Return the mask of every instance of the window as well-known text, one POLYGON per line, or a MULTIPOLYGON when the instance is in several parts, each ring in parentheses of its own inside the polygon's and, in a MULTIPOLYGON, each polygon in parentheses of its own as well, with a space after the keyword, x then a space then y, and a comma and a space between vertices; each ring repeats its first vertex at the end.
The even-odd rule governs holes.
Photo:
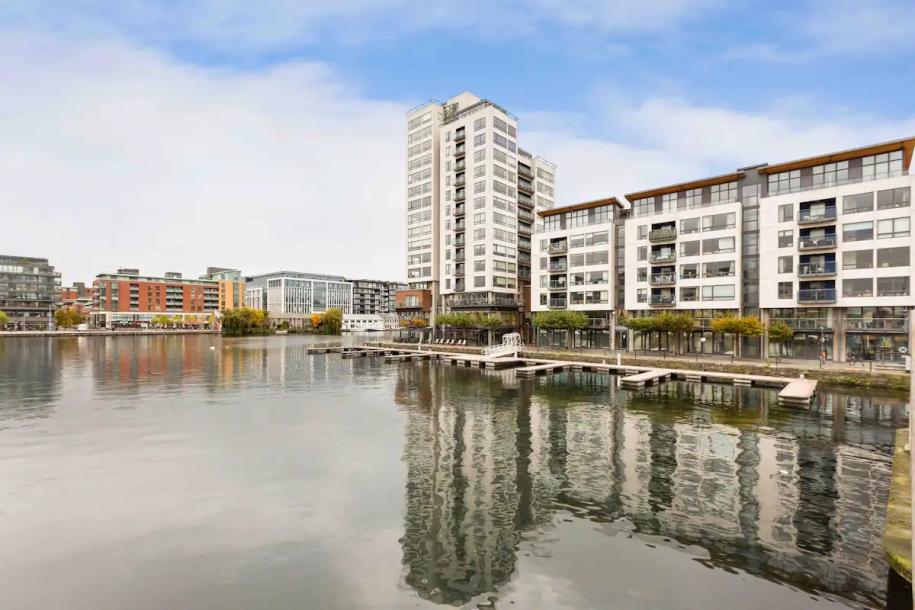
POLYGON ((474 214, 474 223, 475 225, 480 224, 484 224, 486 220, 486 213, 484 212, 478 212, 474 214))
POLYGON ((637 261, 643 261, 647 260, 647 246, 641 246, 637 248, 637 261))
POLYGON ((485 271, 485 267, 486 261, 484 260, 475 260, 474 263, 474 271, 477 272, 483 272, 485 271))
POLYGON ((789 273, 793 273, 793 256, 782 256, 778 258, 778 274, 789 273))
POLYGON ((788 193, 796 191, 800 189, 800 170, 794 170, 768 175, 768 192, 769 196, 777 195, 783 193, 788 193))
POLYGON ((569 275, 569 281, 570 285, 576 286, 580 285, 584 285, 585 281, 585 272, 574 272, 569 275))
POLYGON ((877 235, 878 239, 900 237, 908 237, 910 234, 910 217, 901 217, 892 219, 879 220, 877 224, 877 235))
POLYGON ((475 120, 474 124, 474 128, 475 132, 477 130, 484 129, 486 125, 486 117, 484 116, 479 118, 475 120))
POLYGON ((731 300, 735 299, 735 286, 732 284, 725 284, 727 285, 703 286, 702 289, 702 301, 708 301, 731 300))
POLYGON ((684 287, 680 289, 680 301, 697 301, 699 300, 697 287, 684 287))
POLYGON ((475 150, 474 155, 474 162, 479 162, 485 160, 486 156, 486 148, 475 150))
POLYGON ((606 230, 601 232, 587 233, 585 236, 585 245, 588 246, 609 245, 609 234, 606 230))
POLYGON ((873 278, 847 278, 842 281, 842 297, 868 297, 872 296, 873 290, 873 278))
POLYGON ((724 237, 722 238, 715 238, 702 240, 702 253, 705 254, 730 253, 735 251, 735 237, 724 237))
POLYGON ((482 132, 475 135, 474 140, 474 146, 480 146, 485 144, 486 138, 486 132, 482 132))
POLYGON ((723 214, 717 214, 703 217, 703 231, 712 231, 733 228, 735 227, 736 217, 735 213, 725 213, 723 214))
POLYGON ((910 187, 903 187, 893 189, 878 191, 877 196, 877 209, 889 209, 901 207, 906 207, 910 206, 910 187))
POLYGON ((647 302, 647 289, 638 289, 636 295, 637 293, 637 302, 639 303, 643 303, 647 302))
POLYGON ((701 242, 697 240, 696 241, 680 242, 680 256, 696 256, 700 254, 700 250, 701 242))
POLYGON ((910 266, 910 248, 906 246, 904 247, 898 247, 879 249, 877 251, 877 264, 878 268, 906 266, 910 266))
POLYGON ((817 187, 846 183, 848 180, 848 161, 841 161, 813 167, 812 172, 812 186, 817 187))
POLYGON ((609 271, 593 271, 587 273, 587 284, 604 284, 608 283, 609 279, 609 271))
POLYGON ((584 266, 585 262, 584 254, 574 254, 569 257, 569 266, 573 267, 584 266))
POLYGON ((473 281, 474 279, 474 287, 485 287, 485 276, 474 276, 473 281))
POLYGON ((485 240, 486 236, 486 230, 485 228, 481 228, 479 229, 475 229, 474 234, 474 239, 478 241, 480 241, 485 240))
POLYGON ((869 269, 873 267, 873 250, 867 250, 847 251, 843 253, 843 257, 842 261, 844 270, 863 269, 869 269))
POLYGON ((779 282, 777 287, 778 291, 778 299, 793 299, 793 282, 779 282))
POLYGON ((737 200, 737 182, 729 182, 724 184, 712 185, 710 190, 711 192, 711 202, 715 203, 732 202, 737 200))
POLYGON ((700 216, 695 218, 683 219, 680 222, 680 230, 681 234, 686 234, 695 233, 700 231, 700 216))
POLYGON ((877 278, 877 296, 909 296, 909 282, 910 278, 907 276, 889 277, 877 278))
POLYGON ((843 241, 847 242, 867 240, 873 239, 873 221, 865 221, 867 222, 849 223, 843 224, 843 241))
POLYGON ((784 222, 793 221, 793 204, 783 204, 778 206, 778 222, 784 222))
POLYGON ((600 250, 602 251, 590 252, 586 253, 585 258, 586 262, 585 263, 586 265, 607 264, 609 261, 609 252, 606 250, 600 250))
POLYGON ((691 263, 687 264, 680 265, 680 275, 681 279, 693 279, 698 278, 698 263, 691 263))
MULTIPOLYGON (((473 254, 477 256, 486 255, 486 244, 478 244, 474 246, 473 254)), ((546 260, 545 258, 541 260, 546 260)))
POLYGON ((729 277, 735 275, 735 265, 734 261, 723 261, 719 262, 704 263, 704 276, 708 278, 711 277, 729 277))
POLYGON ((863 157, 862 162, 862 175, 863 179, 868 180, 893 176, 902 174, 902 150, 888 153, 863 157))
POLYGON ((641 267, 637 269, 637 279, 636 277, 637 282, 647 282, 647 267, 641 267))
POLYGON ((874 200, 873 193, 862 193, 843 197, 843 213, 847 214, 871 211, 873 210, 874 200))
POLYGON ((793 236, 793 230, 778 231, 778 248, 792 247, 794 243, 793 236))
POLYGON ((702 188, 698 189, 691 189, 686 191, 686 199, 687 207, 690 208, 702 207, 702 188))
POLYGON ((648 235, 648 225, 639 225, 637 228, 637 238, 641 240, 647 239, 648 235))

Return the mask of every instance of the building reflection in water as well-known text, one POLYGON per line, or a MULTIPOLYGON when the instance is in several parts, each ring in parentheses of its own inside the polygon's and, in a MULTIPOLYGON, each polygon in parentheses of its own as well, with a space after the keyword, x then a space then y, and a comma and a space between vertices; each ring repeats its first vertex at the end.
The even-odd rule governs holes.
POLYGON ((494 593, 513 576, 520 542, 535 538, 559 510, 596 521, 628 520, 639 534, 666 537, 707 550, 709 567, 737 569, 813 592, 824 592, 870 604, 882 602, 886 573, 881 544, 894 426, 905 425, 905 405, 899 400, 824 393, 811 411, 780 409, 774 391, 707 384, 667 383, 636 394, 615 388, 615 378, 583 372, 519 382, 501 374, 423 364, 399 367, 395 401, 407 412, 404 458, 407 467, 405 533, 401 540, 406 584, 426 600, 457 605, 482 594, 494 593))

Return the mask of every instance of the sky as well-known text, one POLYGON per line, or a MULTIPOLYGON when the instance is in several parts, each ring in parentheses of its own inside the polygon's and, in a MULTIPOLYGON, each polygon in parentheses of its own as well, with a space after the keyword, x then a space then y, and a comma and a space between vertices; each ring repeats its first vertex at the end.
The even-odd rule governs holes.
POLYGON ((209 266, 234 267, 250 275, 282 269, 396 280, 405 278, 405 111, 429 99, 445 99, 468 89, 519 116, 519 145, 556 163, 558 204, 562 205, 728 172, 745 165, 779 161, 915 135, 914 3, 909 0, 806 0, 757 2, 714 0, 466 0, 459 2, 392 0, 189 0, 0 0, 0 254, 49 257, 67 285, 127 266, 153 276, 173 270, 195 278, 209 266))

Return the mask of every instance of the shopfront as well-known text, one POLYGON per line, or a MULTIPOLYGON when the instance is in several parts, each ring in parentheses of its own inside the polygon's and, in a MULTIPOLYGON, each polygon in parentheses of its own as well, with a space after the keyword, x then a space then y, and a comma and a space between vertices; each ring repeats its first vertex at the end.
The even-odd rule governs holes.
POLYGON ((907 322, 907 307, 853 307, 846 310, 846 358, 849 362, 860 361, 870 361, 902 364, 909 353, 907 322))

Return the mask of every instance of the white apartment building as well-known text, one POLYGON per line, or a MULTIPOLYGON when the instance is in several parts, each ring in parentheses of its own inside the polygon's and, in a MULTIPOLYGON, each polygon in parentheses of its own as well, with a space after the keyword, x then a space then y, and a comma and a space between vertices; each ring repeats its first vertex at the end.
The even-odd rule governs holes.
POLYGON ((627 271, 625 290, 625 309, 634 313, 663 308, 690 310, 716 309, 739 310, 741 291, 740 253, 741 249, 740 208, 737 175, 727 175, 707 180, 705 185, 690 184, 673 186, 628 196, 632 206, 632 214, 625 228, 625 267, 627 271))
MULTIPOLYGON (((727 314, 758 315, 765 324, 779 319, 794 329, 794 339, 788 345, 770 345, 766 338, 743 338, 740 349, 742 356, 780 355, 801 358, 856 359, 901 362, 911 349, 907 335, 909 310, 915 306, 912 290, 912 161, 915 137, 773 165, 764 164, 740 169, 733 173, 620 196, 609 224, 610 243, 587 249, 587 234, 604 226, 582 229, 576 216, 600 202, 550 209, 534 239, 533 309, 577 309, 631 316, 654 315, 662 311, 688 312, 696 321, 695 329, 683 346, 686 352, 734 353, 733 338, 710 332, 711 320, 727 314), (603 272, 605 257, 595 251, 605 247, 609 261, 608 303, 597 290, 580 292, 574 284, 603 276, 588 276, 589 271, 603 272), (579 246, 584 257, 571 258, 579 246)), ((639 338, 639 349, 669 349, 662 332, 639 338)), ((614 348, 633 347, 625 331, 611 332, 614 348)))
POLYGON ((518 119, 492 102, 466 92, 444 102, 429 102, 408 113, 407 277, 410 289, 426 289, 432 292, 433 312, 457 309, 501 312, 507 324, 516 326, 524 288, 530 283, 531 243, 535 210, 550 209, 554 205, 556 169, 554 165, 519 148, 517 142, 518 119))
POLYGON ((915 179, 907 173, 911 162, 911 147, 892 144, 767 167, 767 193, 760 201, 760 304, 768 318, 782 320, 811 337, 809 343, 836 359, 862 359, 871 355, 878 360, 897 360, 908 351, 907 312, 915 303, 912 291, 913 210, 910 197, 915 179))
MULTIPOLYGON (((541 219, 533 241, 534 281, 531 286, 531 308, 533 312, 561 309, 585 312, 588 316, 588 326, 579 335, 578 344, 587 347, 609 347, 614 306, 614 279, 612 250, 614 208, 620 204, 613 198, 539 212, 541 219)), ((541 333, 538 339, 539 344, 564 345, 568 338, 564 333, 541 333)))

